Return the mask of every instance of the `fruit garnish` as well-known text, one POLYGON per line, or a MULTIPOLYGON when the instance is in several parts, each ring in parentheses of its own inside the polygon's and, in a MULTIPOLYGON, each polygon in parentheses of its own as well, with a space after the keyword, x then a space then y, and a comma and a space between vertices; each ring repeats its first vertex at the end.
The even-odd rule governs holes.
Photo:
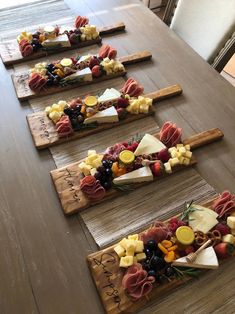
POLYGON ((97 105, 98 101, 97 97, 93 96, 87 96, 84 100, 85 105, 91 107, 97 105))
POLYGON ((122 163, 127 165, 132 163, 134 161, 135 157, 134 153, 132 151, 128 150, 123 150, 119 155, 119 159, 122 163))
POLYGON ((162 173, 162 165, 160 161, 156 161, 155 163, 150 166, 152 172, 154 176, 160 176, 162 173))
POLYGON ((96 65, 92 67, 92 76, 94 77, 98 77, 102 75, 101 68, 99 65, 96 65))
POLYGON ((214 248, 216 254, 218 258, 223 259, 229 258, 229 257, 233 255, 235 249, 233 245, 229 243, 221 243, 217 244, 214 248))
POLYGON ((176 237, 179 242, 184 245, 189 245, 193 243, 195 237, 194 234, 193 230, 190 227, 186 226, 182 226, 178 228, 177 227, 176 233, 176 237))
POLYGON ((60 64, 64 67, 68 67, 72 66, 73 62, 70 58, 63 58, 60 62, 60 64))

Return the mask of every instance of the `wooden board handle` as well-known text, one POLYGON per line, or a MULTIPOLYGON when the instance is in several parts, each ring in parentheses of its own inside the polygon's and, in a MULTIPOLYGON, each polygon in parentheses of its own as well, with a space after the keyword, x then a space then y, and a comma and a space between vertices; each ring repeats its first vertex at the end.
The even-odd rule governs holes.
POLYGON ((123 22, 119 22, 113 25, 101 27, 99 28, 99 32, 101 36, 108 34, 110 34, 116 32, 125 30, 125 24, 123 22))
POLYGON ((173 96, 182 94, 182 89, 180 85, 176 84, 159 90, 155 92, 150 93, 146 95, 145 96, 149 98, 153 99, 153 102, 162 100, 173 96))
POLYGON ((152 56, 151 52, 147 51, 141 51, 130 55, 124 56, 119 58, 119 61, 124 65, 130 64, 142 61, 148 60, 152 58, 152 56))
POLYGON ((217 128, 214 128, 197 134, 192 136, 185 140, 183 142, 184 145, 189 144, 191 147, 191 149, 195 149, 197 148, 208 144, 221 139, 224 135, 222 131, 221 130, 217 128))

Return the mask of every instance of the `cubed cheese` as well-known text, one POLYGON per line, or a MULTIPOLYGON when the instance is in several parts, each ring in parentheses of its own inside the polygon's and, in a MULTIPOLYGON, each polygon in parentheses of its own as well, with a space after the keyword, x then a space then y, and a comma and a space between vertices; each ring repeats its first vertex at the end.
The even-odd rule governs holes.
POLYGON ((190 159, 186 158, 184 158, 183 163, 184 165, 188 166, 190 163, 190 159))
POLYGON ((134 264, 138 263, 137 258, 135 255, 133 258, 133 264, 134 264))
POLYGON ((126 240, 127 242, 127 239, 125 238, 123 238, 119 243, 125 250, 127 246, 126 240))
POLYGON ((138 234, 132 234, 134 235, 129 235, 128 238, 130 240, 138 240, 138 234))
POLYGON ((145 260, 146 258, 146 254, 144 253, 139 253, 135 255, 137 256, 136 257, 138 262, 141 261, 145 260))
POLYGON ((114 247, 114 250, 120 258, 124 256, 125 256, 125 250, 119 243, 118 245, 114 247))
POLYGON ((96 150, 88 150, 88 156, 93 155, 95 155, 96 154, 96 150))
POLYGON ((190 151, 190 145, 188 143, 186 146, 185 144, 185 149, 189 151, 190 151))
POLYGON ((187 152, 183 155, 186 157, 190 159, 192 156, 192 152, 190 151, 185 151, 187 152))
POLYGON ((181 142, 180 144, 177 144, 176 147, 178 149, 182 148, 180 147, 184 147, 184 146, 181 142))
POLYGON ((227 224, 231 229, 235 229, 235 216, 229 216, 227 219, 227 224))
POLYGON ((179 164, 180 163, 178 158, 176 157, 174 158, 170 158, 169 162, 170 162, 171 167, 173 167, 179 164))
POLYGON ((165 172, 169 174, 173 172, 172 171, 171 166, 169 162, 165 162, 167 163, 164 163, 165 172))
POLYGON ((144 245, 143 241, 139 240, 138 239, 135 243, 135 252, 138 253, 142 253, 144 249, 144 245))
POLYGON ((222 242, 230 243, 230 244, 234 245, 235 241, 234 243, 234 236, 231 234, 227 234, 228 235, 224 235, 222 238, 222 242))
POLYGON ((132 265, 133 265, 134 260, 133 256, 123 256, 125 257, 121 257, 119 266, 122 267, 126 268, 131 266, 132 265))

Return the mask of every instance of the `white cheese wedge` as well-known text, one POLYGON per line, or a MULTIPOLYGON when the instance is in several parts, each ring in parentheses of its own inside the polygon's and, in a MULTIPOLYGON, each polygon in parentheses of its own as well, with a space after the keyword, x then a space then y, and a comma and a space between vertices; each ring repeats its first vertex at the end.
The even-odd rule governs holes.
POLYGON ((53 39, 49 39, 45 40, 42 44, 45 48, 48 47, 58 46, 58 45, 62 47, 71 47, 71 45, 67 35, 65 34, 61 35, 59 35, 59 36, 53 39))
POLYGON ((149 154, 156 153, 167 147, 163 143, 155 137, 149 134, 145 134, 134 153, 137 156, 145 154, 149 154))
POLYGON ((143 167, 136 170, 130 172, 114 179, 113 182, 115 184, 119 185, 135 183, 151 181, 153 180, 153 175, 149 167, 143 167))
POLYGON ((113 100, 119 98, 121 95, 121 93, 117 90, 113 88, 109 89, 106 89, 104 93, 98 98, 98 102, 101 102, 113 100))
POLYGON ((77 63, 88 61, 92 58, 92 55, 90 54, 82 56, 81 56, 78 61, 77 63))
POLYGON ((192 263, 187 262, 186 257, 182 257, 176 260, 171 264, 174 266, 179 266, 196 268, 215 269, 219 267, 219 265, 217 257, 213 247, 210 246, 199 253, 195 261, 192 263))
POLYGON ((109 123, 118 122, 119 120, 118 114, 114 106, 111 107, 104 110, 100 111, 92 116, 84 120, 84 124, 87 124, 95 122, 100 123, 109 123))
POLYGON ((66 81, 77 79, 79 81, 92 81, 92 73, 89 67, 85 68, 81 70, 78 70, 77 72, 70 75, 64 78, 63 80, 66 81))
POLYGON ((190 207, 195 209, 197 209, 196 210, 189 213, 189 225, 193 230, 194 231, 200 231, 204 233, 206 233, 210 231, 218 222, 217 218, 218 214, 214 211, 208 208, 198 205, 194 204, 190 207))

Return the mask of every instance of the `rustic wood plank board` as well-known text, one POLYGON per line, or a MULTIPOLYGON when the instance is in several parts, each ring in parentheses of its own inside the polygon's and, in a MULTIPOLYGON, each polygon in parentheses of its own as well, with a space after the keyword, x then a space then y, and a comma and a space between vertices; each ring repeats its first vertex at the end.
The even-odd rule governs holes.
MULTIPOLYGON (((80 181, 83 177, 83 175, 78 169, 78 164, 82 161, 79 161, 64 167, 51 171, 51 175, 58 195, 64 212, 67 215, 71 215, 76 213, 84 209, 114 197, 123 193, 114 189, 107 191, 105 197, 101 200, 97 202, 93 202, 84 195, 80 189, 80 181)), ((220 139, 223 137, 222 131, 218 129, 210 129, 210 130, 203 132, 193 136, 193 140, 191 143, 191 137, 182 142, 185 144, 190 144, 192 150, 200 146, 207 145, 207 144, 220 139), (195 142, 195 136, 198 139, 195 142)), ((133 187, 137 188, 152 182, 144 182, 142 183, 134 184, 133 187)), ((185 166, 178 166, 174 168, 174 171, 185 169, 185 166)), ((196 159, 192 157, 189 167, 196 163, 196 159)), ((159 138, 159 133, 153 135, 159 138)))
MULTIPOLYGON (((154 113, 154 109, 152 107, 148 114, 142 114, 134 115, 128 113, 125 119, 121 120, 116 123, 107 123, 99 124, 96 128, 90 129, 82 130, 78 132, 74 132, 71 136, 60 138, 56 130, 55 125, 52 121, 46 114, 44 111, 33 113, 26 116, 27 120, 33 140, 35 145, 38 149, 42 149, 47 147, 76 139, 90 135, 104 130, 112 128, 116 126, 125 124, 145 117, 154 113)), ((178 85, 173 85, 149 94, 144 95, 152 99, 153 99, 153 103, 182 93, 182 88, 178 85)))
MULTIPOLYGON (((12 78, 16 93, 19 100, 25 100, 37 97, 51 94, 75 88, 80 86, 97 83, 98 82, 111 79, 117 77, 124 76, 126 73, 126 71, 119 72, 111 75, 104 75, 98 78, 93 78, 92 81, 87 82, 85 81, 79 82, 65 86, 58 86, 46 88, 46 89, 39 92, 35 92, 31 90, 28 84, 29 75, 29 71, 23 71, 21 72, 17 72, 16 74, 12 74, 12 78)), ((151 59, 152 55, 150 52, 145 50, 146 51, 142 51, 118 58, 118 59, 124 66, 126 65, 151 59)))
POLYGON ((4 64, 7 66, 17 64, 31 60, 34 60, 41 57, 45 57, 49 55, 66 51, 77 49, 88 46, 101 43, 102 37, 106 35, 111 34, 125 30, 125 25, 122 21, 113 25, 101 27, 98 29, 100 33, 99 37, 93 40, 82 41, 77 44, 70 47, 61 47, 54 50, 42 50, 35 52, 27 57, 23 57, 20 52, 18 43, 16 39, 1 43, 0 44, 0 55, 4 64))
MULTIPOLYGON (((174 279, 169 282, 164 283, 154 287, 147 298, 143 298, 137 301, 133 302, 129 296, 125 292, 122 286, 122 279, 125 271, 119 267, 119 258, 114 251, 114 245, 109 247, 89 255, 88 254, 87 260, 91 273, 94 282, 106 313, 110 314, 131 313, 135 313, 149 303, 163 296, 179 286, 193 279, 190 277, 185 277, 184 280, 174 279)), ((212 199, 202 203, 203 206, 210 207, 216 198, 212 199)), ((206 269, 201 272, 205 273, 206 269)))

